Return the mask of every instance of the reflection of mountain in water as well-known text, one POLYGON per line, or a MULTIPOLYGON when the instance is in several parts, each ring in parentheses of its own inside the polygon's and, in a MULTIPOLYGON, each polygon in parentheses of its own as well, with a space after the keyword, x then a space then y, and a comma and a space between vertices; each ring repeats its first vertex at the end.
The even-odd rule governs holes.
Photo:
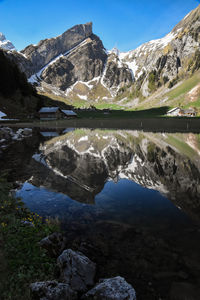
POLYGON ((121 178, 126 178, 135 182, 147 188, 156 189, 173 201, 178 206, 193 214, 198 214, 200 210, 200 165, 199 156, 200 152, 199 141, 199 136, 192 134, 158 134, 129 131, 75 130, 62 136, 53 138, 40 146, 41 153, 33 156, 34 172, 31 182, 37 186, 41 185, 46 187, 66 194, 75 200, 88 203, 93 203, 95 197, 103 188, 106 181, 110 179, 117 181, 121 178))

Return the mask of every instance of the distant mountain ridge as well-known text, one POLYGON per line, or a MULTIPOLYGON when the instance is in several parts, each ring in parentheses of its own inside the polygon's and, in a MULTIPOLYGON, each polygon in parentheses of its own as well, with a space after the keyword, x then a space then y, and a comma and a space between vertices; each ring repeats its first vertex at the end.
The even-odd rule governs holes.
POLYGON ((169 88, 174 86, 178 81, 186 76, 190 75, 200 68, 200 53, 199 49, 200 43, 200 5, 195 10, 191 11, 172 31, 163 38, 146 43, 134 50, 122 53, 117 49, 107 51, 99 37, 94 34, 92 30, 92 23, 81 24, 73 27, 57 37, 43 40, 36 45, 30 45, 20 52, 13 51, 8 53, 8 56, 18 64, 20 68, 26 75, 30 83, 34 84, 40 92, 44 93, 48 90, 52 94, 70 99, 74 101, 90 102, 94 101, 99 102, 104 101, 111 102, 115 99, 123 106, 131 99, 131 105, 137 107, 140 102, 149 97, 161 87, 169 88))
POLYGON ((14 47, 14 46, 10 41, 6 39, 5 35, 2 35, 4 34, 0 32, 0 48, 4 48, 2 49, 13 51, 17 49, 14 47))

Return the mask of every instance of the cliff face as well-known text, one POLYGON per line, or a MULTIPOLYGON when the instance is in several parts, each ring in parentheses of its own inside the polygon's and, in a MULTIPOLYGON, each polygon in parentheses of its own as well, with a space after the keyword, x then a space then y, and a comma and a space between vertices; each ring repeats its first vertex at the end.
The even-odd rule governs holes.
MULTIPOLYGON (((77 97, 77 88, 76 84, 78 84, 82 97, 88 98, 91 91, 97 87, 104 90, 103 95, 107 95, 111 97, 115 95, 120 86, 128 85, 134 81, 132 71, 124 64, 120 62, 118 57, 113 57, 113 54, 107 53, 102 42, 92 31, 92 23, 81 24, 73 27, 57 37, 41 41, 36 45, 31 45, 27 47, 19 53, 9 53, 10 58, 16 62, 20 68, 28 77, 30 82, 43 90, 47 85, 49 89, 57 88, 57 92, 71 97, 74 92, 77 97), (91 81, 94 81, 91 86, 89 86, 91 81)), ((92 91, 92 97, 96 97, 92 91)))
POLYGON ((127 86, 134 82, 134 76, 131 69, 128 67, 126 63, 122 62, 118 56, 115 52, 111 51, 108 55, 107 61, 103 75, 101 81, 104 86, 110 90, 112 96, 115 96, 115 93, 120 87, 127 86))
POLYGON ((45 68, 41 75, 42 80, 43 80, 49 84, 52 84, 58 87, 63 91, 78 81, 88 82, 94 78, 102 75, 105 62, 107 58, 103 45, 100 39, 96 36, 92 34, 91 36, 86 39, 80 44, 73 49, 67 54, 59 58, 51 64, 45 68))
POLYGON ((27 47, 21 51, 32 64, 33 65, 32 74, 39 71, 52 60, 59 55, 65 53, 74 47, 75 47, 92 34, 92 23, 87 23, 83 25, 77 25, 68 30, 61 35, 57 37, 40 41, 37 45, 31 45, 27 47))

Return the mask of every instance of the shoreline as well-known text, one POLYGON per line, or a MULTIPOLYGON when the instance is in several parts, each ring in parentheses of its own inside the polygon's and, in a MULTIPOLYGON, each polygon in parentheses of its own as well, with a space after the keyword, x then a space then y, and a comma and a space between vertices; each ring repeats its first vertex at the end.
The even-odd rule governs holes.
POLYGON ((71 127, 74 128, 87 128, 93 129, 97 128, 104 129, 140 130, 150 132, 168 132, 172 133, 175 132, 179 132, 188 133, 186 132, 200 133, 200 118, 149 118, 121 119, 116 119, 91 118, 87 119, 75 119, 65 120, 51 121, 47 121, 25 122, 21 122, 17 123, 11 122, 0 122, 0 126, 7 127, 22 128, 20 127, 41 128, 46 128, 63 129, 71 127))

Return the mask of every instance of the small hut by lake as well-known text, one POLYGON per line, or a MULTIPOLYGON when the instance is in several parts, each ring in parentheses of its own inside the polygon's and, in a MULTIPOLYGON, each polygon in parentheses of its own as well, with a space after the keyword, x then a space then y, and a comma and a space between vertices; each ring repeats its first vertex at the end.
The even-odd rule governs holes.
POLYGON ((193 117, 197 116, 196 115, 196 113, 195 109, 191 108, 187 109, 181 109, 179 113, 180 116, 193 117))
POLYGON ((167 115, 170 116, 175 116, 190 117, 194 117, 196 116, 196 112, 195 109, 191 108, 187 109, 184 109, 177 107, 175 108, 174 108, 167 112, 167 115))
POLYGON ((177 107, 175 108, 174 108, 168 111, 167 114, 169 116, 179 116, 180 110, 182 110, 178 107, 177 107))
POLYGON ((63 114, 60 108, 58 107, 42 107, 39 112, 40 120, 54 120, 62 118, 63 114))
POLYGON ((77 116, 77 114, 72 110, 62 110, 63 114, 64 114, 64 118, 76 118, 77 116))

